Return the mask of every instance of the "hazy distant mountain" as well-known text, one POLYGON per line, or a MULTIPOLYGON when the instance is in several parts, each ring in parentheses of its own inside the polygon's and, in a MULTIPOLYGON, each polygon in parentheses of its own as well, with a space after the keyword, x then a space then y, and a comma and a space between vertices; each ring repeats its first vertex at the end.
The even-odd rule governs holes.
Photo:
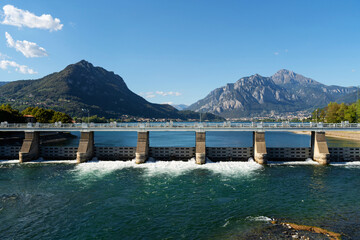
POLYGON ((73 116, 88 115, 81 110, 84 109, 89 109, 91 115, 96 115, 116 118, 123 114, 135 116, 152 117, 156 117, 163 118, 168 117, 175 118, 180 117, 177 110, 169 105, 154 104, 147 101, 129 90, 124 81, 121 77, 100 67, 96 67, 84 60, 70 65, 60 72, 54 73, 37 80, 27 80, 11 82, 1 87, 0 88, 0 102, 6 102, 12 104, 13 106, 23 108, 27 106, 39 106, 65 112, 73 116))
POLYGON ((173 104, 171 105, 176 108, 178 110, 185 110, 188 106, 189 105, 181 104, 177 104, 179 105, 173 104))
POLYGON ((0 82, 0 86, 2 86, 10 82, 0 82))
POLYGON ((354 92, 355 88, 351 87, 327 86, 311 79, 287 70, 280 70, 271 77, 264 77, 257 74, 249 77, 245 77, 232 84, 228 84, 224 87, 218 88, 209 93, 205 98, 189 106, 188 109, 195 111, 207 111, 225 117, 238 117, 259 116, 271 113, 282 113, 299 111, 304 110, 311 110, 317 107, 322 107, 326 105, 331 101, 335 101, 345 96, 354 92))

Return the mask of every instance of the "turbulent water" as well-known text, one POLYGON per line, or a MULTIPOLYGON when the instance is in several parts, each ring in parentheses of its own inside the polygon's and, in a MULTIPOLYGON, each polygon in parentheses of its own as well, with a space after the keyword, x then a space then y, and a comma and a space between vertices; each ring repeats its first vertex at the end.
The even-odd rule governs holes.
MULTIPOLYGON (((199 166, 192 159, 187 162, 176 161, 164 162, 151 159, 146 163, 138 166, 132 161, 95 161, 76 165, 71 162, 51 164, 39 163, 29 163, 20 165, 13 161, 0 162, 0 239, 190 239, 245 239, 248 233, 256 232, 270 225, 269 221, 274 218, 289 222, 322 227, 343 234, 344 239, 360 239, 360 202, 360 162, 345 163, 334 163, 329 166, 321 166, 312 161, 285 163, 271 163, 265 167, 252 162, 212 162, 199 166)), ((308 136, 287 134, 280 137, 278 143, 285 139, 299 139, 296 146, 307 144, 308 136)), ((125 138, 103 137, 98 136, 97 143, 107 145, 108 142, 123 141, 125 138)), ((172 142, 179 145, 193 137, 177 136, 172 139, 168 138, 167 143, 172 142)), ((248 141, 235 136, 229 136, 240 145, 248 141)), ((226 138, 220 134, 215 136, 213 140, 226 138)), ((161 144, 160 139, 150 142, 161 144)), ((219 144, 226 144, 223 140, 219 140, 219 144)))

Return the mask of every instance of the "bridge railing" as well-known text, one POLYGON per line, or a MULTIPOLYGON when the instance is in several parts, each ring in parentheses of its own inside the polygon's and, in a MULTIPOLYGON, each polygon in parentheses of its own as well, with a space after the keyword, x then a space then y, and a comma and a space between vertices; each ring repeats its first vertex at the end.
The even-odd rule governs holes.
POLYGON ((248 128, 269 129, 293 128, 296 129, 327 129, 331 128, 339 129, 360 128, 360 123, 349 123, 345 122, 339 123, 301 123, 279 122, 268 123, 258 122, 190 122, 166 122, 126 123, 119 123, 115 122, 107 123, 63 123, 59 122, 55 123, 14 123, 0 122, 0 129, 12 128, 13 129, 75 129, 73 130, 82 129, 88 129, 121 128, 147 129, 151 128, 162 129, 174 128, 195 129, 220 128, 231 128, 244 129, 248 128))

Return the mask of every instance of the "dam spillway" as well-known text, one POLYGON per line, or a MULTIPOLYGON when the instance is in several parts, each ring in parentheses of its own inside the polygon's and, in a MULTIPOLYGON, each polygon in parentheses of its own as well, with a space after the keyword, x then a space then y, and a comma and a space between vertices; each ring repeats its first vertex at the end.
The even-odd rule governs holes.
POLYGON ((234 123, 230 122, 220 123, 170 123, 141 123, 79 124, 63 124, 59 123, 51 124, 13 124, 1 123, 0 131, 25 131, 25 139, 22 146, 0 146, 0 159, 15 159, 19 158, 20 162, 31 161, 40 157, 47 160, 70 159, 75 159, 79 162, 89 161, 94 157, 103 160, 129 160, 135 158, 137 163, 143 163, 150 157, 159 160, 187 160, 194 157, 197 164, 204 164, 206 158, 215 161, 246 161, 250 158, 261 164, 266 164, 267 161, 304 161, 310 157, 321 164, 327 164, 331 161, 355 161, 360 159, 360 148, 352 147, 344 147, 328 148, 325 137, 325 131, 359 131, 360 125, 344 123, 335 124, 311 123, 234 123), (238 131, 253 132, 253 141, 250 147, 206 147, 206 132, 219 131, 225 132, 238 131), (307 147, 267 147, 265 140, 265 132, 304 131, 311 130, 311 144, 307 147), (151 146, 149 135, 150 131, 160 132, 183 131, 194 132, 195 147, 173 147, 151 146), (93 136, 98 131, 116 132, 121 131, 136 131, 138 135, 137 146, 126 147, 118 146, 97 146, 93 136), (81 133, 78 147, 62 146, 42 146, 38 139, 39 133, 48 131, 53 132, 66 130, 77 131, 81 133))

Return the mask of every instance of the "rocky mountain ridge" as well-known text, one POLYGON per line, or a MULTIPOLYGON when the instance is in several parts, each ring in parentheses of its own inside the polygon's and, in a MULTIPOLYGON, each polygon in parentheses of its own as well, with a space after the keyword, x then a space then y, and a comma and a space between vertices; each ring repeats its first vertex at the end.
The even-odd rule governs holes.
POLYGON ((300 111, 310 111, 317 107, 322 107, 326 105, 331 101, 336 101, 356 91, 356 87, 327 86, 314 80, 288 70, 282 69, 270 77, 264 77, 257 74, 247 77, 242 78, 235 82, 211 91, 206 97, 189 106, 188 110, 210 112, 228 118, 249 117, 300 111))

